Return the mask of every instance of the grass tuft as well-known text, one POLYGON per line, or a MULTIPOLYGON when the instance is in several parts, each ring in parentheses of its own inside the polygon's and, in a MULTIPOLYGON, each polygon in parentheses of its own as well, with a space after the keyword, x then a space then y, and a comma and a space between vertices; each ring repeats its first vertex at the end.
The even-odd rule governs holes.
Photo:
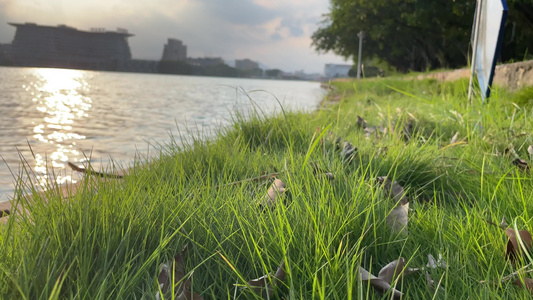
POLYGON ((504 217, 520 230, 531 230, 533 210, 533 183, 531 174, 511 164, 516 155, 531 163, 528 147, 533 141, 529 107, 523 102, 530 89, 514 94, 498 88, 488 104, 470 106, 466 98, 468 83, 464 80, 442 83, 432 80, 382 79, 334 83, 342 101, 324 105, 321 111, 308 114, 284 111, 279 115, 265 116, 257 112, 234 115, 233 125, 219 130, 215 138, 207 139, 201 136, 179 137, 156 150, 155 159, 140 159, 134 163, 129 174, 120 180, 87 176, 76 193, 63 200, 58 186, 51 184, 45 193, 38 193, 29 170, 21 182, 15 200, 23 209, 12 213, 8 224, 0 228, 0 299, 152 299, 159 290, 157 280, 160 263, 168 261, 188 243, 189 252, 185 268, 192 276, 190 289, 208 299, 262 299, 248 285, 248 281, 276 271, 281 261, 285 262, 287 277, 274 291, 274 299, 359 299, 390 298, 391 293, 380 293, 366 282, 360 281, 357 271, 360 265, 374 275, 391 261, 404 257, 412 268, 426 266, 429 254, 446 260, 446 267, 428 270, 438 288, 427 287, 424 271, 392 284, 411 299, 529 299, 529 292, 500 279, 520 268, 504 259, 506 239, 504 232, 486 221, 498 222, 504 217), (410 205, 408 234, 395 233, 387 226, 386 218, 396 206, 374 179, 379 176, 387 176, 405 188, 410 205), (274 209, 259 210, 258 204, 271 185, 273 179, 236 182, 274 172, 287 186, 287 194, 274 209), (350 160, 340 157, 329 131, 354 145, 358 150, 350 160), (357 116, 382 130, 368 136, 357 124, 357 116), (317 170, 334 173, 335 180, 329 180, 317 170), (513 148, 515 154, 506 154, 506 148, 513 148))

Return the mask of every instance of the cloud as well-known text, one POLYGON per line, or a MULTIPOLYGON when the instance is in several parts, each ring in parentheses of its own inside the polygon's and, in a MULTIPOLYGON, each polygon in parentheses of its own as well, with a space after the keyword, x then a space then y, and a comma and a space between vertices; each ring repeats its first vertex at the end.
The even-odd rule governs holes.
POLYGON ((283 39, 283 37, 277 32, 273 34, 270 37, 271 39, 275 41, 279 41, 283 39))
POLYGON ((157 0, 95 0, 91 1, 33 0, 0 0, 0 43, 12 42, 15 30, 5 22, 33 22, 45 25, 65 24, 83 30, 87 30, 92 27, 103 27, 112 30, 118 27, 126 28, 135 35, 129 41, 134 58, 145 59, 160 59, 167 38, 176 38, 182 40, 188 47, 188 55, 193 57, 204 56, 219 56, 227 60, 246 58, 258 61, 273 68, 279 68, 287 71, 301 69, 318 72, 322 70, 324 63, 337 63, 343 60, 333 55, 318 56, 310 47, 311 41, 310 36, 317 27, 317 22, 322 14, 327 12, 329 0, 157 0))
POLYGON ((304 30, 302 26, 302 20, 297 18, 289 18, 285 17, 281 22, 279 29, 287 28, 290 34, 290 36, 295 37, 300 37, 304 34, 304 30))
POLYGON ((256 4, 252 1, 246 0, 226 0, 222 1, 218 0, 196 0, 203 4, 204 12, 214 17, 232 24, 258 26, 266 23, 276 18, 280 12, 275 9, 266 8, 256 4))

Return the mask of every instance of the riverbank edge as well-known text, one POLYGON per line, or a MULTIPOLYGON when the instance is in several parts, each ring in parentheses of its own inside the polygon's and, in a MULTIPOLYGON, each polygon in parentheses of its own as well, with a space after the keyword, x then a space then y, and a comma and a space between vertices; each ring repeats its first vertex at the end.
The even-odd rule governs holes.
MULTIPOLYGON (((5 225, 9 221, 10 215, 17 211, 22 211, 23 208, 19 201, 12 199, 4 202, 0 202, 0 212, 4 212, 0 217, 0 225, 5 225), (16 207, 13 206, 16 204, 16 207)), ((84 181, 86 177, 84 177, 74 183, 70 182, 55 186, 58 188, 60 196, 65 199, 72 196, 76 194, 78 189, 84 181)), ((117 171, 117 175, 124 176, 129 174, 131 167, 126 169, 117 171)), ((29 192, 25 197, 25 201, 31 202, 33 197, 29 192)), ((46 191, 38 191, 38 193, 42 198, 47 198, 41 196, 45 195, 46 191)), ((111 181, 115 179, 110 178, 111 181)), ((71 172, 75 172, 74 170, 71 172)))
MULTIPOLYGON (((494 83, 500 85, 511 90, 515 90, 525 86, 533 85, 533 60, 496 66, 494 83)), ((441 81, 454 81, 462 78, 466 78, 470 76, 470 70, 466 69, 459 69, 433 73, 420 74, 413 78, 416 80, 433 79, 441 81)), ((320 86, 328 92, 319 103, 317 110, 329 104, 339 103, 343 96, 335 86, 330 82, 322 82, 320 86)), ((78 188, 85 178, 75 183, 67 183, 59 186, 60 193, 64 199, 75 194, 78 188)), ((14 212, 13 204, 14 200, 0 202, 0 211, 9 212, 0 216, 0 224, 6 224, 9 219, 9 214, 14 212)), ((339 78, 332 81, 351 81, 356 79, 350 78, 339 78)), ((407 75, 399 77, 399 79, 413 80, 412 76, 407 75)), ((130 169, 119 171, 118 175, 127 175, 130 169)), ((19 204, 16 210, 22 208, 19 204)), ((31 195, 26 196, 31 198, 31 195)))

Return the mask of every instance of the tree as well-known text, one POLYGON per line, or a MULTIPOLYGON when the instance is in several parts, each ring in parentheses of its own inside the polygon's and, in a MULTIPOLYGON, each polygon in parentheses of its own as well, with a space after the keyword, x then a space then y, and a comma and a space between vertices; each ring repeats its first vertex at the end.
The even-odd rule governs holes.
POLYGON ((270 78, 279 78, 281 76, 282 72, 280 69, 267 69, 265 72, 266 76, 270 78))
MULTIPOLYGON (((371 1, 355 0, 331 0, 331 10, 329 14, 325 15, 320 27, 312 36, 314 48, 318 51, 331 51, 347 58, 357 59, 358 41, 357 33, 361 31, 365 32, 363 55, 379 58, 400 71, 406 71, 410 70, 421 71, 428 69, 440 68, 459 67, 466 65, 468 61, 468 49, 476 1, 472 0, 459 1, 439 0, 430 1, 410 0, 375 0, 371 1)), ((532 20, 524 11, 533 6, 529 0, 508 1, 510 9, 508 18, 513 22, 517 22, 523 25, 532 20), (511 8, 518 3, 523 8, 519 11, 511 8)), ((517 52, 510 53, 509 57, 523 56, 523 49, 517 48, 517 52)), ((524 29, 528 38, 532 31, 524 29)), ((528 45, 522 37, 520 45, 528 45)))
POLYGON ((158 72, 164 74, 173 74, 188 75, 192 74, 192 69, 193 69, 192 65, 189 64, 183 61, 160 61, 158 64, 158 72))
POLYGON ((532 59, 533 57, 533 1, 529 0, 514 0, 512 1, 507 1, 509 9, 509 15, 506 24, 504 39, 501 55, 501 60, 506 61, 532 59))

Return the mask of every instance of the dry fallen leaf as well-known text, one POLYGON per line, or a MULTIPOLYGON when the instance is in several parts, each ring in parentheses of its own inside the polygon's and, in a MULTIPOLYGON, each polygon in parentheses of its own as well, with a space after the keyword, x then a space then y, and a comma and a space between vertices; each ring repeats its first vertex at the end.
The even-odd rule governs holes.
POLYGON ((363 128, 363 129, 367 127, 367 124, 363 118, 359 116, 357 116, 357 125, 359 128, 363 128))
POLYGON ((359 267, 359 275, 362 281, 369 281, 371 285, 383 292, 386 292, 390 289, 392 289, 393 297, 396 298, 400 298, 403 294, 399 291, 391 286, 395 278, 402 278, 406 275, 412 274, 419 271, 419 268, 405 268, 406 264, 405 258, 401 257, 400 258, 385 265, 380 271, 377 277, 369 273, 365 268, 359 267))
POLYGON ((359 267, 359 275, 361 279, 361 281, 369 281, 370 284, 374 287, 378 289, 382 292, 386 292, 390 289, 392 289, 392 293, 394 298, 398 298, 398 299, 404 294, 398 290, 394 288, 387 282, 386 281, 371 274, 365 269, 361 267, 359 267))
POLYGON ((397 205, 387 217, 386 220, 387 225, 391 228, 393 232, 397 233, 408 234, 408 219, 409 203, 401 204, 397 205))
POLYGON ((334 178, 335 178, 333 173, 325 170, 319 167, 316 163, 312 163, 313 171, 314 176, 323 175, 329 180, 334 180, 334 178))
POLYGON ((499 227, 501 228, 505 228, 509 226, 507 222, 506 221, 505 217, 502 217, 502 219, 500 223, 499 222, 499 227))
MULTIPOLYGON (((515 262, 523 252, 523 248, 521 244, 517 238, 515 230, 512 228, 508 228, 504 231, 509 238, 506 246, 505 257, 513 262, 515 262)), ((518 233, 521 239, 526 251, 530 251, 532 247, 532 237, 530 233, 526 230, 519 230, 518 233)))
POLYGON ((202 297, 198 294, 191 291, 191 285, 190 280, 192 276, 193 272, 191 274, 186 280, 183 284, 183 288, 181 292, 176 298, 176 300, 203 300, 203 297, 202 297))
POLYGON ((452 138, 450 142, 450 144, 455 144, 457 142, 457 138, 458 138, 459 133, 458 130, 452 138))
POLYGON ((257 279, 249 280, 248 284, 252 287, 253 291, 260 295, 265 299, 271 298, 274 293, 274 288, 284 281, 286 277, 285 264, 284 260, 279 266, 273 277, 271 273, 258 278, 257 279), (269 277, 272 277, 272 283, 270 282, 269 277))
POLYGON ((407 204, 408 202, 404 189, 399 185, 397 181, 392 182, 385 176, 379 176, 381 177, 377 177, 377 181, 382 185, 387 197, 392 198, 394 202, 399 202, 402 204, 407 204))
POLYGON ((6 209, 7 210, 0 210, 0 218, 3 217, 10 215, 10 210, 6 209))
POLYGON ((529 145, 529 146, 527 150, 529 154, 529 155, 533 155, 533 145, 529 145))
POLYGON ((352 144, 346 141, 343 143, 343 147, 340 153, 341 158, 345 160, 348 160, 356 153, 358 149, 352 144))
POLYGON ((272 185, 265 196, 261 201, 260 205, 263 206, 271 208, 275 206, 280 198, 282 197, 285 192, 285 184, 279 179, 275 179, 274 183, 272 185))
POLYGON ((409 141, 412 137, 413 132, 414 128, 414 124, 413 120, 409 120, 408 122, 403 129, 403 137, 404 141, 409 141))
MULTIPOLYGON (((186 244, 180 253, 176 254, 173 260, 166 263, 162 263, 159 267, 160 272, 158 277, 158 281, 162 294, 166 294, 171 288, 172 283, 173 285, 180 284, 176 290, 177 294, 181 293, 184 289, 185 283, 182 281, 186 273, 185 267, 188 250, 188 244, 186 244), (172 271, 175 273, 172 275, 172 271)), ((158 299, 162 299, 159 290, 154 298, 158 299)))
POLYGON ((429 289, 434 291, 435 289, 435 283, 433 279, 431 277, 428 271, 426 271, 426 282, 429 289))
POLYGON ((326 172, 324 175, 330 180, 334 180, 335 178, 334 174, 330 172, 326 172))
POLYGON ((533 145, 529 145, 529 147, 527 147, 527 153, 529 153, 529 155, 533 155, 533 145))
POLYGON ((521 279, 519 278, 514 281, 513 284, 518 286, 521 287, 525 287, 529 292, 533 293, 533 279, 525 277, 521 279))
POLYGON ((530 168, 527 162, 527 161, 524 160, 519 158, 517 158, 512 161, 513 165, 517 166, 520 169, 524 171, 529 171, 530 168))
POLYGON ((447 268, 447 266, 446 262, 442 259, 442 256, 439 252, 438 257, 439 257, 438 260, 434 260, 436 259, 430 254, 428 254, 428 262, 426 266, 428 268, 435 269, 438 267, 445 269, 447 268))
MULTIPOLYGON (((425 268, 421 268, 426 270, 425 274, 426 276, 426 281, 428 288, 434 292, 436 288, 435 283, 427 269, 435 269, 438 267, 446 269, 448 267, 447 266, 446 262, 442 259, 442 256, 439 252, 438 258, 439 256, 438 260, 434 260, 436 259, 430 254, 428 256, 428 263, 427 263, 425 268)), ((442 286, 440 286, 440 281, 439 283, 439 290, 444 290, 442 286)))
POLYGON ((514 151, 514 147, 513 145, 509 145, 505 150, 504 148, 504 155, 514 156, 518 156, 515 150, 514 151))
POLYGON ((392 284, 393 279, 398 277, 402 277, 406 275, 409 275, 418 271, 418 268, 405 268, 407 262, 406 262, 405 258, 401 257, 399 259, 391 262, 382 268, 378 274, 378 278, 385 280, 387 283, 392 284))
POLYGON ((370 127, 366 127, 364 128, 365 136, 368 138, 373 134, 377 132, 377 128, 376 126, 372 126, 370 127))

